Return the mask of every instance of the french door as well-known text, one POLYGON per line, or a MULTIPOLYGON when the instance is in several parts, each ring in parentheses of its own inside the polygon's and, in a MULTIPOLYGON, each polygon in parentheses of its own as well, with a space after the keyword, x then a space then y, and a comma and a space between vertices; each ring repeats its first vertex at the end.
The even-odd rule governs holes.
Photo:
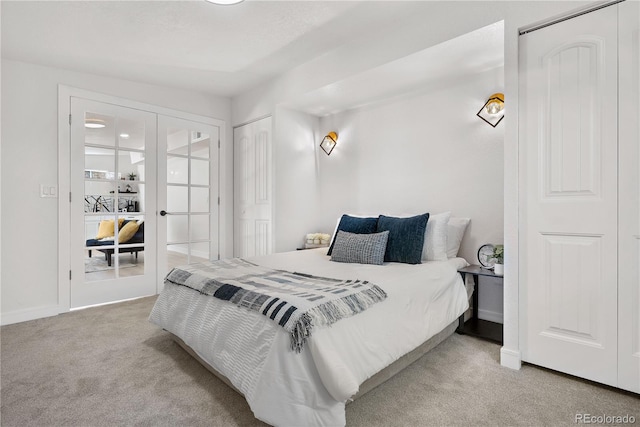
POLYGON ((70 150, 71 196, 71 284, 70 307, 74 308, 155 294, 157 277, 156 240, 156 114, 110 104, 71 97, 71 145, 70 150))
POLYGON ((162 279, 173 266, 219 259, 218 224, 219 212, 219 144, 220 128, 214 125, 133 108, 71 96, 70 101, 71 120, 70 167, 70 309, 157 294, 162 288, 162 279))
MULTIPOLYGON (((218 165, 220 129, 215 126, 188 120, 165 116, 159 116, 158 129, 158 150, 159 154, 158 185, 159 228, 158 239, 159 278, 164 277, 169 270, 178 265, 219 259, 218 225, 219 209, 219 186, 218 165)), ((159 283, 160 288, 164 285, 159 283)))

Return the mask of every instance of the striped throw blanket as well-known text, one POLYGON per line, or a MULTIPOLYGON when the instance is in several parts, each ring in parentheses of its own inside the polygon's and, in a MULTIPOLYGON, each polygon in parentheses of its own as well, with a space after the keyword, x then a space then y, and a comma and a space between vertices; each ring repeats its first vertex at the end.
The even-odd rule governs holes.
POLYGON ((334 279, 272 269, 260 266, 239 258, 189 265, 173 269, 166 277, 165 283, 187 287, 204 295, 214 297, 263 314, 284 328, 291 336, 291 348, 298 353, 302 350, 314 326, 330 325, 341 319, 358 313, 386 298, 386 294, 381 288, 367 281, 334 279))

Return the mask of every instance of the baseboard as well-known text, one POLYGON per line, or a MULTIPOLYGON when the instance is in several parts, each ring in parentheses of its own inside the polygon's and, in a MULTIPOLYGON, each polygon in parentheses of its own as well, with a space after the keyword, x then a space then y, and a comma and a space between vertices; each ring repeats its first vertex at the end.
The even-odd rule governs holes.
POLYGON ((501 359, 500 357, 500 362, 502 366, 512 369, 517 370, 521 369, 522 360, 520 351, 508 349, 503 346, 500 351, 501 359))
POLYGON ((503 313, 490 311, 486 310, 478 309, 478 318, 484 320, 490 321, 493 322, 503 324, 503 313))
POLYGON ((59 314, 61 311, 59 304, 54 306, 50 306, 28 309, 18 310, 10 312, 2 312, 0 319, 0 325, 7 325, 27 321, 48 317, 55 316, 59 314))

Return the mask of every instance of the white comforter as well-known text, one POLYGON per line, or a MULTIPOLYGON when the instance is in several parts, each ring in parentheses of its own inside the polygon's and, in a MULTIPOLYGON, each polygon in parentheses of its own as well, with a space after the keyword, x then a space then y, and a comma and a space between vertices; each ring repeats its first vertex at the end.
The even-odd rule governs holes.
POLYGON ((263 315, 180 286, 166 285, 149 317, 152 322, 180 337, 204 360, 228 378, 245 396, 256 417, 270 424, 280 426, 345 425, 345 402, 358 391, 360 384, 443 329, 469 308, 467 294, 457 269, 468 264, 460 258, 414 265, 390 263, 381 266, 330 262, 325 249, 298 251, 253 258, 253 262, 267 267, 328 277, 369 280, 384 289, 388 298, 363 312, 326 328, 316 328, 305 349, 299 354, 290 350, 290 336, 285 330, 263 315))

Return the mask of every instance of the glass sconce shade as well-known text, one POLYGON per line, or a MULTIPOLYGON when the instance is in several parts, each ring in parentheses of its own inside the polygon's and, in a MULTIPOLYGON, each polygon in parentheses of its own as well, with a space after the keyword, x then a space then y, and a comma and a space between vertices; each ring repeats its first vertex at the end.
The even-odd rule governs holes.
POLYGON ((219 5, 232 5, 240 3, 245 0, 206 0, 207 2, 219 5))
POLYGON ((499 122, 503 119, 504 115, 504 94, 500 93, 496 93, 491 95, 487 101, 476 115, 495 128, 499 122))
POLYGON ((320 146, 325 152, 328 155, 330 155, 335 146, 337 142, 337 134, 334 132, 329 132, 324 138, 321 143, 320 146))
POLYGON ((95 129, 100 129, 106 127, 106 125, 105 121, 100 119, 94 118, 86 118, 85 121, 85 126, 86 128, 95 129))

